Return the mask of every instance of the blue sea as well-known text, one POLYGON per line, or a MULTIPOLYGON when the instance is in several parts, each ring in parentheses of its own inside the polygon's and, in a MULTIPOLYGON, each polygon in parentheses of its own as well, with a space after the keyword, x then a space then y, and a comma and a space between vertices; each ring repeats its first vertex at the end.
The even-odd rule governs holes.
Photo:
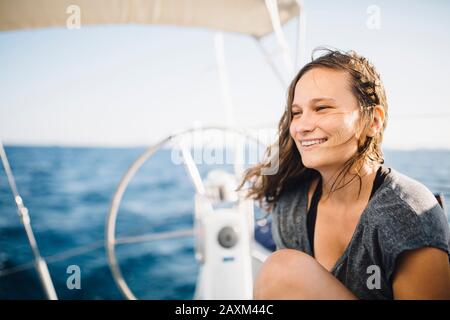
MULTIPOLYGON (((143 152, 144 148, 79 148, 57 147, 28 147, 10 146, 5 148, 21 195, 30 213, 32 226, 42 255, 46 258, 59 299, 123 299, 111 276, 103 244, 105 223, 111 199, 122 176, 134 160, 143 152), (66 283, 69 276, 66 269, 71 265, 79 266, 81 273, 81 288, 69 290, 66 283)), ((170 150, 159 150, 140 170, 130 184, 123 198, 117 221, 116 236, 135 235, 193 228, 194 190, 183 166, 172 163, 170 150)), ((125 279, 136 296, 141 299, 192 299, 199 270, 194 257, 194 238, 183 238, 117 246, 116 252, 118 260, 125 279)), ((3 167, 0 171, 0 299, 45 299, 44 294, 32 263, 32 254, 23 228, 18 217, 3 167)), ((432 192, 444 194, 446 200, 446 207, 450 208, 450 150, 427 150, 405 151, 385 150, 386 164, 426 185, 432 192)), ((199 170, 203 178, 212 167, 202 166, 199 170)))

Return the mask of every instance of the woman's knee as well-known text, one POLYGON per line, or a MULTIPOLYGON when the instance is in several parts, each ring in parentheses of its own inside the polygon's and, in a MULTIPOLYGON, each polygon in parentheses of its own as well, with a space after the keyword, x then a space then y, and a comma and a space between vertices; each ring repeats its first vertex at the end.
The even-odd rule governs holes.
POLYGON ((281 298, 285 291, 292 286, 294 281, 296 289, 297 289, 302 287, 302 283, 306 284, 308 275, 310 275, 318 268, 318 264, 316 260, 310 256, 300 251, 291 249, 281 249, 270 255, 262 266, 258 274, 254 284, 254 299, 274 299, 277 295, 281 298))

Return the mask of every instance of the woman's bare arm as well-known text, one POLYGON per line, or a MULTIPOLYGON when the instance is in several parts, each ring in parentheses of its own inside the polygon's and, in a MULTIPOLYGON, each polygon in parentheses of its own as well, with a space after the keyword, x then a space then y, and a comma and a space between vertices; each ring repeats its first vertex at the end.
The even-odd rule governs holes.
POLYGON ((397 265, 393 280, 394 299, 441 299, 450 300, 450 268, 448 255, 445 251, 432 247, 427 247, 409 251, 402 254, 397 261, 397 265))

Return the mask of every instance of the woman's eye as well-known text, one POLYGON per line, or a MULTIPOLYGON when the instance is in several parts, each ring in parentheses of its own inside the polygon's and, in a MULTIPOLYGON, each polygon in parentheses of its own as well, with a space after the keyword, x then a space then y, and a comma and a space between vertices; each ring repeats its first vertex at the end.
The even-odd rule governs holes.
POLYGON ((294 117, 297 116, 301 115, 301 112, 292 112, 292 114, 294 117))
POLYGON ((329 106, 318 106, 317 108, 316 106, 316 111, 319 111, 330 108, 329 106))

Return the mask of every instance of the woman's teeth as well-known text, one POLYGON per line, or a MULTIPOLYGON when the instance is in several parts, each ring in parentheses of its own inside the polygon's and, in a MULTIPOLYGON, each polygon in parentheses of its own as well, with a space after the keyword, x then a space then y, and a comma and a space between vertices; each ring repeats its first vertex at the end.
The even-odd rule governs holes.
POLYGON ((313 140, 303 141, 302 140, 301 145, 305 147, 308 146, 314 145, 316 144, 320 144, 328 140, 326 139, 315 139, 317 140, 313 140))

